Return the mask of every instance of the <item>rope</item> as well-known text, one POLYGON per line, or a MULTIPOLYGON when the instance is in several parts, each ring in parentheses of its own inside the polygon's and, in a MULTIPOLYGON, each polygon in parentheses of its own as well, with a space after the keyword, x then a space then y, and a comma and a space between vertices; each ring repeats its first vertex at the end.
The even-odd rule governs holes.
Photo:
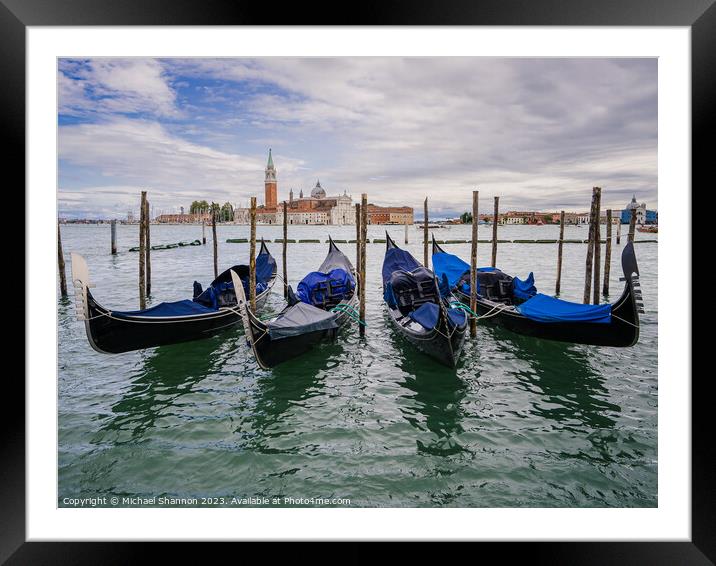
POLYGON ((330 312, 342 312, 348 315, 351 319, 360 324, 367 327, 367 323, 360 319, 358 311, 353 307, 349 305, 345 304, 339 304, 332 308, 330 312))

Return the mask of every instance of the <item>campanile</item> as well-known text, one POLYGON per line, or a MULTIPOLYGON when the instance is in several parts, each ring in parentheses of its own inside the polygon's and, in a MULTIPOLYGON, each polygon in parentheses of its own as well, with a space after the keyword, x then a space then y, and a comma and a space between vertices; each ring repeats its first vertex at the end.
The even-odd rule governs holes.
POLYGON ((273 163, 271 149, 269 149, 269 153, 267 165, 265 171, 265 207, 268 209, 276 209, 277 205, 277 189, 276 170, 273 163))

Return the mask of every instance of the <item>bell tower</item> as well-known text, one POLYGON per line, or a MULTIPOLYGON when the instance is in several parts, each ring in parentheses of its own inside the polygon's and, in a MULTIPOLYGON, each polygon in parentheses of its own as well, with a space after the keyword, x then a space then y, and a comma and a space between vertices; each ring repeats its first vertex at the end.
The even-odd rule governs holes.
POLYGON ((267 165, 265 171, 265 207, 268 209, 276 209, 277 205, 277 189, 276 170, 273 163, 271 149, 269 149, 269 153, 267 165))

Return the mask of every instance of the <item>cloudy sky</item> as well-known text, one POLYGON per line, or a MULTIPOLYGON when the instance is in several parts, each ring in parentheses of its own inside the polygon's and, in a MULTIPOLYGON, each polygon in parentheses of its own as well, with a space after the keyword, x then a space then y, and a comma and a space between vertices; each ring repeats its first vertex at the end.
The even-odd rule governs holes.
POLYGON ((479 188, 483 207, 490 207, 493 196, 500 195, 502 210, 588 210, 592 186, 603 186, 602 207, 622 208, 633 195, 657 209, 657 59, 387 58, 129 59, 61 59, 58 64, 59 210, 62 217, 113 218, 138 210, 140 189, 147 189, 155 213, 177 211, 197 199, 246 205, 251 195, 263 200, 263 171, 270 146, 278 173, 279 199, 287 198, 289 189, 309 191, 319 177, 328 194, 367 192, 371 202, 387 205, 410 205, 421 211, 423 198, 429 196, 434 217, 451 217, 471 208, 471 191, 479 188))

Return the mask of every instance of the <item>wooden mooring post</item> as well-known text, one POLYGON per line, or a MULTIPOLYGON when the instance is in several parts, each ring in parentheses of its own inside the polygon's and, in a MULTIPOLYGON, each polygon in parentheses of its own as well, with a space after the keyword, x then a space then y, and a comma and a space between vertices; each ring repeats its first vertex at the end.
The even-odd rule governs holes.
POLYGON ((116 220, 111 220, 110 226, 111 236, 111 255, 116 255, 117 253, 116 234, 116 220))
POLYGON ((408 226, 408 222, 406 218, 404 229, 404 243, 407 244, 409 243, 408 226))
POLYGON ((61 234, 59 220, 57 227, 58 257, 58 264, 60 283, 60 287, 61 297, 67 297, 67 293, 66 270, 61 238, 61 234))
POLYGON ((563 209, 560 213, 560 228, 558 248, 557 273, 555 290, 555 294, 560 295, 561 285, 562 261, 563 257, 564 231, 565 216, 565 212, 563 209))
POLYGON ((252 312, 256 312, 256 227, 256 197, 251 197, 250 206, 250 236, 249 281, 249 293, 250 307, 252 312))
POLYGON ((473 313, 477 313, 477 254, 478 232, 478 224, 479 220, 478 207, 479 191, 473 191, 472 214, 472 235, 471 256, 470 279, 470 308, 472 312, 470 320, 470 334, 471 338, 476 338, 476 319, 473 313))
POLYGON ((612 209, 607 209, 606 214, 606 245, 605 250, 604 275, 602 293, 604 297, 608 297, 609 293, 610 266, 611 260, 612 234, 612 209))
POLYGON ((205 227, 206 229, 205 223, 206 223, 204 219, 202 219, 202 244, 204 245, 206 244, 206 240, 205 227))
POLYGON ((595 222, 596 192, 596 186, 593 190, 589 221, 588 243, 585 270, 585 282, 583 300, 583 304, 589 304, 591 299, 591 290, 593 265, 595 222))
POLYGON ((492 232, 492 249, 491 266, 496 268, 497 250, 497 240, 499 213, 499 196, 495 196, 494 199, 493 227, 492 232))
POLYGON ((358 285, 362 285, 362 281, 360 279, 360 267, 361 245, 361 207, 360 203, 356 203, 355 207, 355 211, 356 233, 356 258, 355 269, 358 274, 359 278, 358 285))
POLYGON ((282 257, 283 279, 284 298, 288 298, 287 262, 287 227, 288 223, 287 212, 287 203, 285 200, 283 203, 283 242, 282 257))
POLYGON ((429 223, 428 212, 428 199, 426 196, 424 203, 424 240, 424 266, 429 269, 428 240, 428 227, 429 223))
POLYGON ((145 237, 146 207, 146 191, 141 191, 140 211, 139 234, 139 296, 140 310, 146 309, 146 273, 145 269, 146 265, 146 241, 145 237))
POLYGON ((593 304, 597 305, 600 303, 601 263, 601 188, 596 186, 595 224, 594 237, 594 254, 593 277, 593 304))
POLYGON ((150 206, 148 201, 145 201, 145 235, 146 271, 146 296, 151 297, 151 249, 150 226, 151 222, 150 211, 150 206))
POLYGON ((621 235, 621 224, 622 226, 621 219, 621 214, 617 225, 616 242, 617 245, 620 245, 621 235))
POLYGON ((632 208, 631 211, 628 238, 628 242, 633 243, 635 238, 636 218, 636 209, 632 208))
MULTIPOLYGON (((361 196, 361 214, 360 239, 361 243, 360 262, 360 275, 359 298, 360 302, 359 307, 359 317, 361 321, 365 321, 366 315, 366 300, 365 296, 366 284, 366 251, 367 229, 368 220, 367 199, 367 194, 363 193, 361 196)), ((365 336, 365 328, 364 324, 359 324, 361 337, 365 336)))
POLYGON ((212 222, 213 253, 213 257, 214 277, 218 277, 218 244, 217 235, 216 222, 218 211, 218 205, 212 204, 211 208, 212 212, 211 218, 212 222))

